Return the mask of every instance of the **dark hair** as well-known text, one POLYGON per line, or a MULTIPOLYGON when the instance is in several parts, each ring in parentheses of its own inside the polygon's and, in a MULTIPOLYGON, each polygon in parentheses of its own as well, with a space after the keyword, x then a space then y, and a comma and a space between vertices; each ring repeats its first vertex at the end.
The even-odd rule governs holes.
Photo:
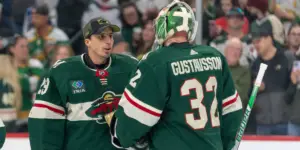
POLYGON ((10 47, 15 46, 20 39, 26 39, 26 37, 22 35, 16 34, 12 37, 11 38, 9 41, 9 43, 8 47, 10 47))
MULTIPOLYGON (((217 6, 216 14, 217 18, 221 17, 226 15, 225 12, 224 13, 222 9, 221 2, 223 0, 220 0, 215 2, 215 6, 217 6)), ((233 9, 235 7, 239 7, 239 5, 238 0, 230 0, 232 4, 233 9)))
POLYGON ((122 23, 123 27, 131 27, 131 25, 127 24, 127 23, 124 17, 123 13, 124 9, 130 7, 134 7, 138 15, 138 22, 141 23, 142 23, 141 18, 142 18, 142 14, 138 9, 135 3, 131 2, 124 2, 120 7, 120 19, 122 23))

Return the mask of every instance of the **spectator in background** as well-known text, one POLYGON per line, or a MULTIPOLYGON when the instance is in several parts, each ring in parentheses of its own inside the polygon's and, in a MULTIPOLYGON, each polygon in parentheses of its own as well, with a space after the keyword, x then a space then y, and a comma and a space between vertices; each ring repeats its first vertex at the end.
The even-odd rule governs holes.
MULTIPOLYGON (((216 26, 215 22, 216 16, 216 8, 213 1, 211 0, 203 0, 202 3, 203 8, 203 13, 202 30, 203 38, 204 42, 202 43, 209 43, 213 40, 213 36, 214 37, 220 33, 215 32, 220 28, 216 26)), ((192 7, 193 9, 197 9, 194 7, 196 6, 192 7)), ((197 10, 193 10, 195 11, 197 10)))
POLYGON ((258 54, 258 58, 254 62, 251 69, 251 77, 253 84, 259 69, 260 63, 264 63, 268 65, 268 67, 266 71, 257 95, 255 106, 257 127, 257 134, 262 135, 287 135, 287 124, 288 120, 287 107, 287 103, 291 98, 289 94, 290 88, 291 87, 290 75, 292 67, 293 59, 288 56, 284 51, 284 50, 276 48, 273 41, 273 32, 271 27, 267 24, 261 24, 257 26, 256 30, 252 30, 253 42, 258 54))
POLYGON ((94 18, 101 17, 109 21, 113 24, 117 25, 121 27, 121 21, 119 17, 120 15, 120 11, 118 8, 118 4, 117 0, 92 0, 88 7, 88 8, 84 13, 82 19, 82 28, 86 23, 87 25, 88 21, 94 18))
POLYGON ((51 61, 51 63, 52 61, 51 66, 57 61, 61 59, 64 59, 69 57, 74 56, 74 52, 70 45, 57 45, 54 52, 54 55, 51 61))
POLYGON ((46 64, 49 59, 51 59, 52 51, 54 47, 57 42, 63 42, 67 43, 69 39, 65 33, 60 29, 49 24, 49 18, 48 16, 49 10, 47 5, 43 4, 44 5, 39 5, 33 8, 32 11, 32 22, 34 26, 33 28, 28 31, 25 35, 26 37, 29 41, 29 52, 30 56, 39 60, 44 64, 46 64))
POLYGON ((31 109, 33 102, 32 104, 34 94, 36 90, 39 77, 42 74, 43 70, 43 66, 39 60, 30 58, 29 53, 28 46, 28 42, 26 38, 22 36, 18 35, 14 37, 13 38, 9 47, 10 52, 12 55, 14 64, 17 66, 20 79, 20 83, 22 91, 22 105, 20 110, 18 113, 18 119, 17 124, 19 127, 18 131, 21 132, 27 132, 27 121, 30 109, 31 109))
MULTIPOLYGON (((248 102, 248 90, 250 89, 251 83, 251 76, 249 68, 240 65, 239 61, 241 57, 243 49, 243 44, 241 40, 237 38, 234 38, 230 39, 226 42, 224 56, 226 57, 229 68, 231 72, 234 83, 237 90, 243 103, 244 112, 248 102)), ((245 133, 254 134, 256 133, 255 127, 256 127, 255 123, 254 112, 252 112, 249 119, 245 133)))
POLYGON ((17 111, 20 109, 21 103, 21 96, 22 98, 17 68, 14 65, 8 50, 6 49, 8 48, 3 48, 1 49, 0 50, 0 117, 3 121, 6 127, 6 131, 9 132, 15 132, 16 130, 17 111))
POLYGON ((137 8, 138 7, 134 4, 136 3, 129 2, 127 3, 123 3, 121 6, 120 10, 121 14, 120 18, 123 25, 121 32, 124 39, 129 45, 131 52, 134 56, 135 54, 136 56, 137 48, 133 46, 134 38, 133 36, 135 31, 136 35, 137 35, 140 33, 142 24, 142 15, 137 8))
POLYGON ((240 8, 244 11, 245 16, 250 24, 252 22, 256 19, 256 16, 250 13, 247 8, 248 6, 247 7, 248 0, 238 0, 238 4, 240 8))
MULTIPOLYGON (((300 97, 300 59, 300 55, 296 53, 296 58, 297 60, 294 64, 293 70, 291 74, 291 79, 292 83, 295 87, 294 91, 293 92, 295 93, 293 99, 291 99, 289 108, 290 108, 288 128, 288 135, 293 136, 300 136, 300 97)), ((299 50, 298 51, 299 53, 299 50)))
POLYGON ((113 50, 112 53, 122 54, 126 54, 132 56, 132 55, 129 51, 129 46, 127 42, 125 41, 124 40, 121 34, 119 34, 115 33, 113 36, 114 42, 113 46, 113 50))
POLYGON ((59 44, 55 46, 54 53, 52 59, 48 62, 50 62, 49 67, 43 71, 43 72, 40 77, 40 80, 39 80, 37 85, 41 85, 45 76, 49 70, 49 68, 55 64, 58 60, 67 58, 73 56, 74 56, 74 52, 70 45, 62 44, 63 45, 59 44))
POLYGON ((132 38, 133 36, 131 47, 131 51, 134 57, 136 57, 138 55, 138 51, 142 46, 143 41, 142 36, 142 28, 138 26, 136 27, 133 28, 132 38))
POLYGON ((289 50, 293 53, 296 54, 297 51, 299 51, 300 45, 300 26, 299 24, 295 24, 293 25, 292 25, 288 31, 287 43, 288 45, 289 50))
POLYGON ((289 32, 288 31, 288 30, 292 24, 292 22, 297 21, 299 24, 300 18, 300 13, 299 8, 300 10, 300 4, 298 0, 270 0, 274 3, 272 3, 274 9, 274 13, 277 17, 281 19, 282 22, 286 32, 285 33, 289 32))
MULTIPOLYGON (((216 21, 215 21, 217 26, 222 30, 226 32, 227 32, 228 28, 227 16, 226 15, 234 8, 238 6, 234 6, 233 1, 235 0, 221 0, 222 9, 224 13, 224 16, 221 17, 216 19, 216 21)), ((246 17, 243 14, 243 18, 242 18, 244 22, 243 27, 242 25, 242 30, 244 34, 247 34, 249 29, 249 23, 246 17)))
POLYGON ((240 39, 243 43, 243 48, 242 55, 240 58, 240 62, 239 64, 243 66, 248 66, 249 64, 249 60, 251 60, 252 59, 250 54, 249 51, 249 47, 251 40, 247 34, 243 33, 244 16, 243 11, 239 8, 232 8, 226 15, 226 17, 228 24, 227 32, 223 33, 225 34, 220 35, 210 43, 211 46, 216 48, 217 49, 223 54, 224 54, 225 44, 227 40, 232 38, 236 38, 240 39))
POLYGON ((254 21, 252 23, 250 29, 252 33, 253 30, 257 30, 258 26, 259 26, 262 24, 267 24, 266 26, 271 29, 273 34, 272 36, 274 40, 275 44, 276 47, 278 48, 283 47, 285 41, 285 37, 284 30, 283 26, 280 20, 274 15, 268 13, 269 7, 269 0, 248 0, 248 8, 251 13, 257 16, 257 19, 254 21))
POLYGON ((151 8, 147 8, 145 12, 144 12, 142 17, 143 23, 147 23, 148 20, 152 20, 153 21, 157 16, 159 12, 159 10, 155 7, 149 7, 151 8))
POLYGON ((250 82, 250 72, 248 68, 246 67, 241 66, 239 63, 240 58, 242 54, 243 48, 243 44, 240 39, 236 38, 232 38, 227 41, 225 47, 225 56, 233 78, 235 85, 236 88, 240 96, 244 106, 246 106, 248 103, 248 91, 250 87, 251 83, 250 82))
POLYGON ((138 51, 137 52, 137 58, 138 60, 142 59, 143 55, 149 52, 149 50, 150 52, 155 39, 155 32, 153 24, 153 21, 149 20, 144 26, 143 30, 142 31, 142 45, 138 51))
POLYGON ((88 6, 91 1, 89 0, 59 0, 56 8, 58 16, 57 17, 57 21, 58 27, 64 31, 70 39, 70 44, 72 44, 72 48, 74 49, 74 54, 79 55, 85 52, 85 46, 83 37, 81 36, 82 34, 81 30, 82 28, 82 19, 84 12, 84 11, 88 9, 88 6))

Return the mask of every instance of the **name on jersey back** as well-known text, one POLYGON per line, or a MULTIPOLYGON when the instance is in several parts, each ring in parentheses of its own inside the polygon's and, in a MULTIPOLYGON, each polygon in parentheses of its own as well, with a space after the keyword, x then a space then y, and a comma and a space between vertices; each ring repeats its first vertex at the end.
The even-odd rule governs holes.
POLYGON ((220 57, 207 57, 205 58, 197 58, 185 60, 177 61, 171 63, 171 68, 172 66, 173 73, 175 76, 180 75, 182 75, 196 72, 209 71, 218 70, 222 70, 222 61, 220 57))

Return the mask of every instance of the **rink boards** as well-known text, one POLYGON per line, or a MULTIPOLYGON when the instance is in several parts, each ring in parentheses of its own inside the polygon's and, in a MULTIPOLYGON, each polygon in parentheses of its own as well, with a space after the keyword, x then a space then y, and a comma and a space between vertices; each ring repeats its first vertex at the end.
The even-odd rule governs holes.
MULTIPOLYGON (((239 149, 240 150, 299 150, 300 148, 300 137, 295 137, 275 136, 245 136, 241 145, 239 149)), ((2 150, 30 150, 30 147, 28 138, 28 134, 24 133, 26 134, 8 134, 7 137, 5 144, 2 150)))

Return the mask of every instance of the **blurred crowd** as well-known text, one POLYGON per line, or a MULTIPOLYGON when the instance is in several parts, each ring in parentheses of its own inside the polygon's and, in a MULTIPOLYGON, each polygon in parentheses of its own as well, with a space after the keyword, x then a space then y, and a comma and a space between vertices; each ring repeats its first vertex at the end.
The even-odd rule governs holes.
MULTIPOLYGON (((0 117, 6 125, 8 132, 27 132, 27 118, 33 103, 35 93, 41 83, 42 75, 58 60, 86 52, 81 29, 91 18, 102 17, 121 27, 121 32, 114 35, 114 44, 113 53, 119 53, 133 56, 140 60, 144 54, 155 49, 155 35, 153 23, 160 9, 173 0, 1 0, 0 37, 0 117)), ((230 67, 233 78, 245 108, 247 104, 260 63, 266 63, 268 67, 257 97, 245 134, 272 135, 283 135, 300 136, 300 23, 300 2, 296 0, 202 0, 202 43, 216 48, 225 56, 230 67)), ((197 12, 196 0, 184 0, 197 12)))

